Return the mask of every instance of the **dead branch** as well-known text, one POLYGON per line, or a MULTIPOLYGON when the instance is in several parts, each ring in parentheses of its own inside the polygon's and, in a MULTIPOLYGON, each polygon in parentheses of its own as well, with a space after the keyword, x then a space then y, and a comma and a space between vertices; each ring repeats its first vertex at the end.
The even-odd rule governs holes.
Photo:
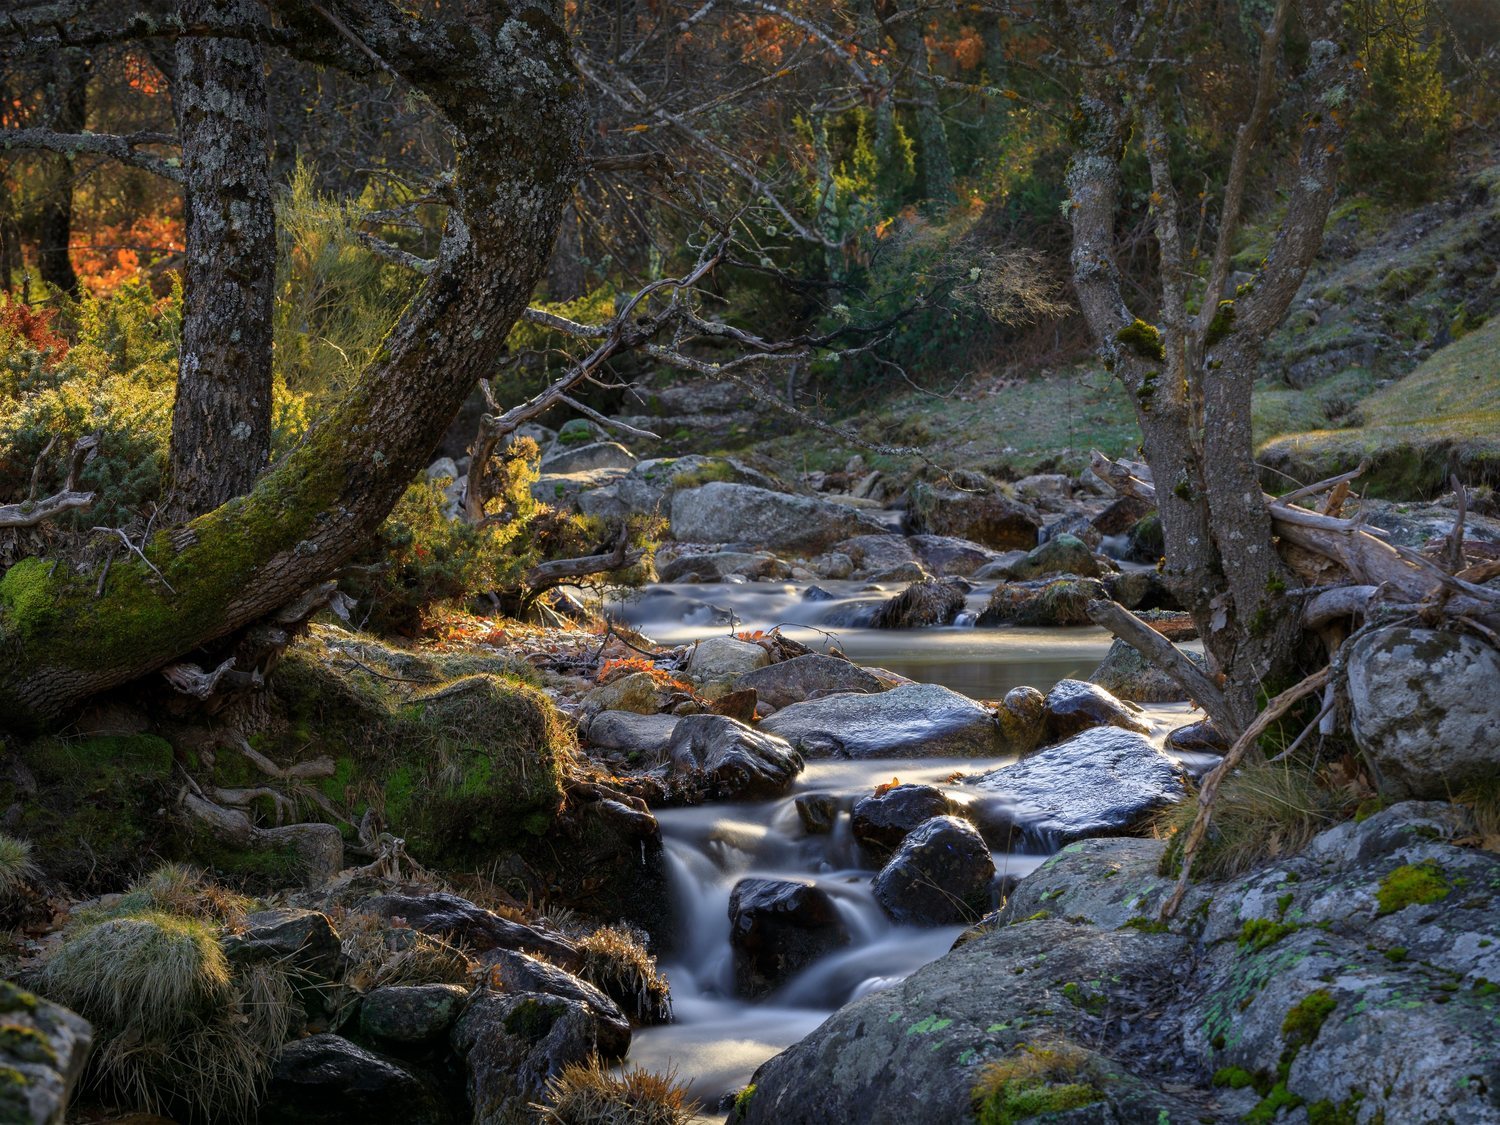
POLYGON ((1331 669, 1326 666, 1275 697, 1236 740, 1219 764, 1206 776, 1199 793, 1197 814, 1184 842, 1181 867, 1177 883, 1172 894, 1161 907, 1160 917, 1163 922, 1172 918, 1180 905, 1190 880, 1193 861, 1210 825, 1214 800, 1223 781, 1268 728, 1303 698, 1321 689, 1329 680, 1331 669))
POLYGON ((1229 735, 1240 728, 1234 719, 1222 692, 1214 682, 1173 644, 1148 624, 1114 601, 1099 599, 1090 602, 1087 608, 1089 618, 1135 648, 1147 662, 1173 679, 1209 716, 1220 729, 1229 735))
POLYGON ((570 579, 616 570, 635 564, 644 556, 644 550, 629 548, 628 537, 622 529, 614 547, 610 552, 568 559, 556 560, 540 563, 527 571, 524 581, 527 588, 535 592, 557 585, 570 579))
POLYGON ((70 458, 69 470, 63 488, 53 495, 39 500, 34 500, 43 461, 58 440, 54 436, 41 453, 33 470, 28 499, 20 503, 0 506, 0 528, 13 527, 17 528, 32 527, 68 511, 84 508, 92 504, 96 494, 77 490, 78 479, 83 467, 95 456, 99 442, 99 434, 93 434, 79 440, 75 445, 70 458))
POLYGON ((39 150, 56 152, 70 157, 80 154, 100 155, 143 170, 176 183, 184 183, 184 174, 181 164, 137 149, 143 145, 177 145, 177 139, 174 135, 158 133, 140 133, 125 135, 94 133, 70 134, 44 128, 0 129, 0 150, 39 150))
POLYGON ((161 669, 161 673, 174 690, 182 694, 201 700, 207 699, 216 691, 221 680, 234 669, 235 659, 231 656, 209 673, 195 664, 180 662, 168 665, 161 669))

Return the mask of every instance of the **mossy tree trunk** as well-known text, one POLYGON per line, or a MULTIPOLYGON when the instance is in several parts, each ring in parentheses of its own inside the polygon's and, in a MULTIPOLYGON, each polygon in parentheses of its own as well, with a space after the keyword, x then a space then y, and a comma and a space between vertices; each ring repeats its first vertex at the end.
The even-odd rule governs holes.
POLYGON ((1157 92, 1173 82, 1159 58, 1173 55, 1174 29, 1161 23, 1159 9, 1094 0, 1077 0, 1063 6, 1064 30, 1085 64, 1075 122, 1076 146, 1067 177, 1073 278, 1079 302, 1105 362, 1132 395, 1153 477, 1165 541, 1166 577, 1177 598, 1190 610, 1225 684, 1226 703, 1241 730, 1252 721, 1263 686, 1289 676, 1304 636, 1297 607, 1286 599, 1287 576, 1276 550, 1255 463, 1251 426, 1251 389, 1259 371, 1264 339, 1280 324, 1318 248, 1335 191, 1344 142, 1344 104, 1361 85, 1354 61, 1338 44, 1338 28, 1316 0, 1281 0, 1263 37, 1257 100, 1236 142, 1219 221, 1218 246, 1204 280, 1182 240, 1166 130, 1157 92), (1311 42, 1296 85, 1305 100, 1282 219, 1272 250, 1254 278, 1232 301, 1221 304, 1253 151, 1283 79, 1278 70, 1282 34, 1294 6, 1311 42), (1115 253, 1115 227, 1120 207, 1121 167, 1133 135, 1151 171, 1153 216, 1160 257, 1159 324, 1146 323, 1125 301, 1115 253), (1200 285, 1201 312, 1190 316, 1187 290, 1200 285))
MULTIPOLYGON (((170 517, 190 519, 249 491, 270 457, 272 394, 272 307, 276 261, 275 220, 270 169, 270 126, 265 49, 256 38, 185 34, 177 40, 171 90, 181 143, 187 225, 183 329, 170 450, 170 517)), ((252 28, 264 20, 264 9, 252 0, 180 0, 177 11, 182 25, 225 24, 252 28)))
POLYGON ((153 671, 268 615, 325 578, 365 544, 423 463, 479 377, 490 374, 544 267, 562 209, 580 170, 585 110, 557 3, 492 4, 484 15, 420 17, 382 0, 272 0, 272 38, 304 57, 367 74, 379 69, 414 86, 451 128, 457 159, 450 190, 452 204, 437 260, 426 282, 350 394, 247 493, 181 526, 158 531, 144 547, 147 562, 116 559, 100 591, 100 577, 39 557, 13 565, 0 581, 0 699, 9 721, 39 725, 55 720, 90 695, 153 671))

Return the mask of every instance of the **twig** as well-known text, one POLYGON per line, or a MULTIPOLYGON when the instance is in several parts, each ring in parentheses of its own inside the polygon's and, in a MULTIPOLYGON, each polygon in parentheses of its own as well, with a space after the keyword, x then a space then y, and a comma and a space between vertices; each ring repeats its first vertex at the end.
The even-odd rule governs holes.
POLYGON ((175 590, 159 569, 146 557, 141 549, 134 544, 124 530, 119 528, 95 527, 91 531, 98 533, 106 533, 116 535, 131 552, 140 558, 145 565, 159 578, 168 591, 175 594, 175 590))

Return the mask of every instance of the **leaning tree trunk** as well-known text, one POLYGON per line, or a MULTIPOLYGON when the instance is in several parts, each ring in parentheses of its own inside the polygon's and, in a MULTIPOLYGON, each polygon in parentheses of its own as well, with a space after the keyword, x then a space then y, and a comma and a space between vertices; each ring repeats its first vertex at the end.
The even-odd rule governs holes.
MULTIPOLYGON (((265 50, 252 38, 186 34, 177 40, 172 96, 181 139, 187 225, 183 329, 170 450, 170 517, 181 520, 197 516, 249 491, 268 461, 271 435, 272 323, 276 243, 269 159, 270 127, 265 50)), ((255 0, 178 0, 178 17, 186 28, 204 23, 255 26, 263 17, 255 0)))
POLYGON ((529 4, 495 15, 492 30, 458 18, 418 17, 384 0, 273 0, 289 48, 309 58, 370 72, 370 55, 417 88, 452 127, 457 158, 449 218, 436 263, 426 282, 352 392, 248 493, 178 528, 160 531, 145 545, 145 560, 117 561, 104 579, 41 558, 22 561, 0 578, 0 704, 11 721, 46 723, 97 691, 136 678, 267 615, 328 576, 366 543, 427 457, 478 378, 490 373, 544 266, 562 209, 581 168, 585 107, 556 4, 529 4))
MULTIPOLYGON (((71 261, 70 249, 72 237, 74 184, 73 156, 60 154, 46 159, 52 167, 43 192, 38 234, 38 271, 43 281, 65 292, 76 293, 80 284, 71 261)), ((60 132, 75 134, 83 132, 87 123, 87 87, 89 75, 89 59, 82 51, 71 50, 60 53, 50 83, 54 106, 52 128, 60 132)))

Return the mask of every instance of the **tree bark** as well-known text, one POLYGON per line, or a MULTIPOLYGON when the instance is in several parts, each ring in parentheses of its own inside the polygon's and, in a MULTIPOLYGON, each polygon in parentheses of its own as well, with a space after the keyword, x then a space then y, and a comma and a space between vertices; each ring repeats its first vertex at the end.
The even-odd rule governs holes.
MULTIPOLYGON (((65 292, 77 293, 79 280, 72 264, 70 253, 73 217, 74 173, 72 154, 46 158, 53 167, 44 190, 38 229, 38 270, 43 281, 65 292)), ((74 134, 83 132, 87 123, 87 87, 91 61, 83 51, 70 50, 59 53, 51 84, 54 107, 51 124, 56 131, 74 134)))
POLYGON ((894 39, 913 80, 913 95, 917 103, 914 113, 925 197, 936 203, 952 203, 955 198, 955 180, 945 125, 939 104, 937 88, 931 79, 929 52, 920 18, 915 12, 895 21, 894 39))
MULTIPOLYGON (((177 40, 172 95, 181 140, 187 222, 183 330, 172 431, 169 515, 175 520, 192 518, 249 491, 268 462, 271 435, 272 323, 276 242, 269 159, 270 123, 264 47, 252 38, 186 34, 177 40)), ((183 25, 218 24, 256 26, 262 10, 254 0, 179 0, 178 15, 183 25)))
POLYGON ((248 493, 178 528, 159 531, 143 546, 146 560, 116 561, 99 596, 97 576, 36 557, 13 566, 0 581, 0 703, 10 723, 46 724, 92 694, 150 672, 265 616, 330 574, 366 543, 425 460, 479 377, 490 373, 545 264, 562 209, 581 170, 585 109, 557 2, 494 10, 492 27, 453 14, 419 17, 382 0, 273 0, 287 44, 305 56, 368 73, 376 66, 409 82, 452 127, 457 158, 452 188, 454 199, 437 260, 422 289, 350 394, 248 493))

